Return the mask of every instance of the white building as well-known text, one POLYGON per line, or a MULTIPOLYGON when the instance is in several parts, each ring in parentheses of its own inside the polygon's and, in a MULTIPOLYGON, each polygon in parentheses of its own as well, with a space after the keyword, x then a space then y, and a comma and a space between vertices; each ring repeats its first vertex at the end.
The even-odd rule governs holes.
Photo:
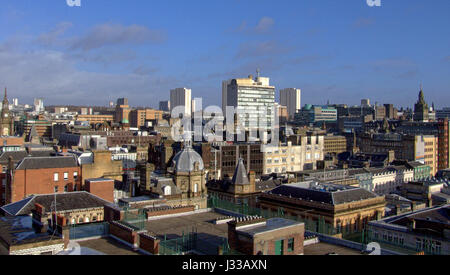
POLYGON ((178 107, 179 106, 184 106, 184 114, 187 116, 191 116, 192 108, 191 89, 183 88, 177 88, 170 91, 170 112, 172 112, 174 108, 178 107))
POLYGON ((237 79, 231 80, 227 87, 226 95, 227 99, 225 105, 237 108, 241 122, 246 130, 253 129, 262 129, 269 130, 274 127, 275 97, 275 87, 269 85, 270 79, 265 77, 258 77, 254 80, 252 75, 247 78, 237 79))
POLYGON ((403 184, 414 180, 414 170, 410 169, 395 167, 382 168, 376 169, 378 168, 369 169, 372 175, 372 190, 368 190, 374 192, 380 195, 386 195, 394 192, 398 192, 403 185, 403 184))
POLYGON ((43 99, 34 99, 34 103, 35 111, 36 112, 38 113, 43 112, 45 111, 43 99))
POLYGON ((281 90, 280 91, 280 105, 285 106, 287 107, 287 111, 290 119, 293 119, 295 115, 301 108, 301 90, 296 88, 289 88, 281 90))
POLYGON ((308 137, 306 136, 302 138, 302 145, 294 145, 294 147, 290 141, 288 144, 277 147, 269 147, 267 151, 263 153, 263 173, 266 174, 276 173, 297 172, 307 170, 317 169, 317 161, 321 161, 324 160, 324 155, 323 151, 324 147, 324 136, 314 136, 308 137))

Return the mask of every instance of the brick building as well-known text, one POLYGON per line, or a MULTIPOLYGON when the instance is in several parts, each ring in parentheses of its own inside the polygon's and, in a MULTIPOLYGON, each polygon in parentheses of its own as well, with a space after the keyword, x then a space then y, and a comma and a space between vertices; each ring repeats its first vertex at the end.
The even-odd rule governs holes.
POLYGON ((356 232, 360 232, 369 221, 381 219, 384 215, 386 202, 384 198, 364 189, 339 185, 311 182, 298 183, 283 185, 261 195, 258 200, 260 207, 264 210, 270 210, 277 212, 281 207, 286 215, 319 221, 319 219, 324 219, 325 225, 331 226, 338 232, 352 233, 356 232))
POLYGON ((254 207, 256 206, 257 198, 262 192, 269 191, 283 183, 281 179, 272 179, 256 181, 256 174, 252 171, 247 174, 243 161, 241 158, 235 169, 232 179, 215 180, 211 180, 207 182, 208 197, 216 197, 221 200, 229 201, 237 205, 248 205, 254 207))
POLYGON ((98 179, 86 179, 85 182, 84 190, 88 192, 101 198, 102 199, 112 203, 114 203, 114 184, 115 184, 114 180, 110 179, 100 178, 96 178, 98 179))
POLYGON ((147 121, 154 120, 159 120, 163 119, 163 116, 164 112, 162 111, 151 109, 138 109, 136 110, 132 110, 129 114, 129 119, 131 128, 132 127, 139 128, 143 126, 145 126, 145 122, 147 121))
POLYGON ((8 174, 5 191, 5 200, 6 204, 16 202, 34 194, 41 194, 60 193, 81 190, 81 169, 78 165, 76 157, 52 157, 27 157, 18 163, 17 167, 14 168, 12 164, 8 167, 8 174))
POLYGON ((324 135, 324 154, 333 154, 337 155, 339 154, 347 151, 347 140, 345 136, 326 135, 325 137, 324 135))
POLYGON ((281 218, 265 219, 257 217, 245 217, 236 219, 228 223, 228 241, 231 249, 247 255, 299 255, 303 254, 303 250, 305 227, 303 223, 298 222, 281 218))

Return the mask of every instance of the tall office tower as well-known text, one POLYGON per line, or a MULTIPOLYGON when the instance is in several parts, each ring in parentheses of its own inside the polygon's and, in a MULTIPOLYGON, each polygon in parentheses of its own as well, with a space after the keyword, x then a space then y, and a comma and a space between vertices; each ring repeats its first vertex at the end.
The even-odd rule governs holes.
POLYGON ((255 80, 251 74, 248 78, 236 79, 231 80, 230 84, 227 85, 227 105, 237 108, 239 112, 244 112, 245 114, 240 114, 240 119, 243 123, 246 130, 253 128, 268 130, 272 129, 274 126, 275 98, 275 87, 269 85, 269 78, 265 77, 257 77, 255 80))
POLYGON ((191 95, 191 89, 183 88, 177 88, 170 91, 170 113, 175 108, 179 106, 184 106, 184 114, 187 116, 191 116, 192 107, 191 106, 192 102, 191 95))
POLYGON ((128 124, 129 122, 129 118, 130 108, 128 104, 128 99, 126 98, 119 98, 117 101, 115 113, 115 122, 118 123, 128 124))
POLYGON ((295 115, 301 108, 301 90, 296 88, 288 88, 286 89, 280 90, 280 105, 285 106, 287 107, 287 111, 288 113, 289 119, 293 119, 295 115))
POLYGON ((369 107, 371 106, 370 103, 370 99, 362 99, 361 102, 361 106, 365 107, 369 107))
POLYGON ((43 99, 34 99, 34 102, 35 112, 40 113, 40 112, 44 112, 45 110, 44 106, 43 99))
POLYGON ((170 110, 170 101, 160 101, 159 106, 159 110, 167 112, 170 110))
POLYGON ((231 84, 231 80, 226 80, 222 82, 222 111, 224 116, 226 115, 227 99, 227 95, 228 85, 231 84))

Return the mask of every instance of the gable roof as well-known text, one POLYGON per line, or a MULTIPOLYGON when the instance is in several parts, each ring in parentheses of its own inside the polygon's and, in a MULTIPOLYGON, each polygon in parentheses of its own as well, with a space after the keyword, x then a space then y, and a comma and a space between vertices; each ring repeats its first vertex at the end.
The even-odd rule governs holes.
MULTIPOLYGON (((112 204, 92 194, 85 191, 73 192, 56 194, 57 212, 81 209, 97 208, 112 204)), ((35 209, 35 204, 37 203, 45 207, 46 212, 50 211, 51 207, 55 200, 55 194, 48 194, 44 195, 34 195, 20 201, 4 206, 0 208, 8 215, 15 216, 30 215, 31 211, 35 209)))
POLYGON ((6 163, 9 161, 9 157, 11 157, 13 161, 14 162, 18 162, 22 160, 27 157, 46 157, 50 156, 54 153, 53 151, 45 150, 38 150, 34 151, 32 150, 29 154, 27 151, 23 150, 21 151, 17 151, 5 152, 0 155, 0 163, 6 163))
POLYGON ((56 156, 51 156, 49 157, 27 157, 22 160, 18 165, 16 169, 17 170, 42 169, 53 168, 78 167, 77 159, 73 156, 62 157, 56 156))

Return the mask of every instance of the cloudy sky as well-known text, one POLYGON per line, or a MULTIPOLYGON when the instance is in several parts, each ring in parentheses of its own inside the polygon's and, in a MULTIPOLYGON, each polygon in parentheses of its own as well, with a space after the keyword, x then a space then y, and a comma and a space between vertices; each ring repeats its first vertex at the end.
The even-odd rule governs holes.
POLYGON ((333 103, 358 104, 361 98, 369 98, 375 103, 393 103, 399 106, 411 106, 416 101, 420 83, 423 82, 426 100, 438 107, 450 106, 450 1, 446 0, 382 0, 382 7, 369 7, 364 0, 169 0, 162 1, 124 0, 81 0, 82 7, 69 7, 64 0, 2 0, 0 11, 0 87, 7 86, 9 98, 18 97, 20 103, 32 103, 33 97, 43 97, 46 104, 77 104, 106 106, 109 101, 121 97, 128 97, 131 105, 157 107, 160 100, 168 100, 170 88, 187 87, 192 89, 194 97, 202 97, 204 105, 220 105, 222 80, 254 74, 257 68, 279 89, 290 87, 302 88, 304 104, 325 104, 328 100, 333 103))

